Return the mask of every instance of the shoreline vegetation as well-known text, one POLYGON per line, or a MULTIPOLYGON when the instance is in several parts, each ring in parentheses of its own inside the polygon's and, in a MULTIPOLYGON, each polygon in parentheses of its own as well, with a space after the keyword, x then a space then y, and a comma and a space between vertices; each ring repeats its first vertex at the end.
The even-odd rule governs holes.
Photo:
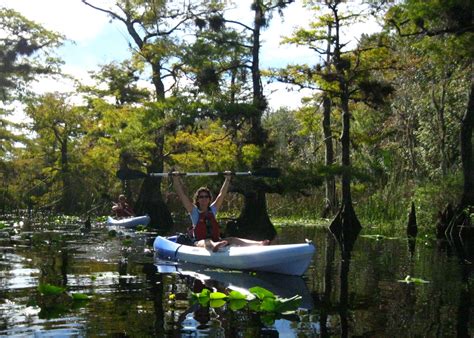
MULTIPOLYGON (((452 178, 445 181, 430 181, 424 184, 420 183, 418 187, 411 185, 391 187, 387 186, 383 189, 376 191, 370 196, 365 196, 360 192, 356 199, 366 201, 355 203, 355 208, 363 226, 361 235, 406 236, 406 230, 411 201, 415 202, 418 225, 421 235, 431 236, 435 233, 436 214, 445 204, 453 201, 444 199, 447 191, 454 198, 461 189, 459 179, 452 178)), ((319 217, 323 207, 323 198, 320 191, 316 190, 311 196, 279 196, 275 194, 269 195, 268 202, 269 217, 276 229, 289 226, 328 227, 332 219, 319 217)), ((102 208, 89 213, 79 213, 75 215, 65 215, 51 211, 45 212, 53 218, 62 219, 69 222, 84 222, 87 216, 92 216, 92 222, 105 222, 109 210, 102 208)), ((225 228, 226 222, 238 217, 242 203, 241 199, 236 193, 231 193, 230 202, 225 204, 219 216, 220 227, 225 228)), ((189 221, 187 215, 177 206, 175 211, 170 203, 174 221, 176 225, 186 225, 189 221)), ((19 218, 15 219, 14 215, 28 215, 27 210, 18 210, 9 212, 5 210, 1 216, 9 215, 10 220, 17 223, 23 220, 19 218)), ((5 226, 7 222, 1 222, 5 226)), ((33 210, 31 214, 36 214, 33 210)))
MULTIPOLYGON (((176 198, 166 173, 177 171, 185 173, 261 170, 275 167, 280 175, 234 177, 230 190, 234 195, 223 208, 243 237, 266 239, 275 237, 275 228, 302 222, 309 225, 330 222, 329 228, 339 241, 357 238, 358 233, 411 234, 434 234, 462 247, 465 241, 474 241, 473 215, 474 211, 474 120, 473 35, 472 24, 473 3, 468 1, 427 1, 409 0, 349 6, 343 1, 304 2, 305 9, 312 14, 307 26, 293 27, 279 42, 284 45, 311 51, 313 63, 297 64, 291 59, 275 68, 263 63, 261 43, 270 21, 285 13, 292 1, 267 2, 256 0, 245 14, 250 23, 240 22, 229 14, 227 2, 193 2, 192 6, 180 6, 178 2, 129 3, 105 8, 85 0, 83 5, 126 29, 130 44, 127 59, 106 64, 91 72, 91 84, 80 83, 70 92, 33 93, 29 90, 34 80, 67 78, 62 60, 54 56, 66 40, 62 34, 48 30, 11 9, 0 7, 0 21, 4 38, 0 40, 0 84, 0 205, 4 211, 20 209, 36 210, 57 215, 79 215, 81 220, 110 213, 111 202, 124 193, 138 215, 148 215, 155 230, 171 231, 178 215, 176 198), (297 89, 306 91, 299 107, 272 108, 267 95, 273 82, 286 86, 288 99, 297 89), (383 29, 351 41, 345 30, 354 28, 354 22, 367 22, 378 19, 383 29), (21 106, 29 123, 9 123, 10 107, 21 106), (134 179, 120 177, 120 171, 145 173, 134 179), (162 27, 175 27, 165 34, 162 27)), ((190 192, 203 185, 218 192, 222 177, 183 177, 190 192)), ((345 253, 349 258, 351 245, 344 245, 345 253)))

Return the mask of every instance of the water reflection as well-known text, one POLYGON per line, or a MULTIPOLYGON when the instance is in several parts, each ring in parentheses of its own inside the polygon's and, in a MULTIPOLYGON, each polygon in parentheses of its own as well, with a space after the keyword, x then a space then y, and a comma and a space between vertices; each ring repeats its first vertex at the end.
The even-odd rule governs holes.
MULTIPOLYGON (((190 301, 190 292, 200 293, 204 288, 227 293, 230 289, 249 293, 248 288, 259 285, 275 286, 279 283, 274 281, 270 282, 263 276, 255 276, 240 272, 222 272, 214 270, 209 270, 204 267, 186 265, 186 267, 158 264, 156 268, 164 274, 165 326, 165 334, 172 336, 198 336, 203 335, 215 337, 240 336, 249 337, 270 336, 294 336, 305 333, 305 336, 314 336, 316 332, 315 324, 308 320, 310 312, 302 309, 291 315, 280 315, 265 313, 256 313, 245 308, 241 310, 232 310, 226 305, 219 307, 204 306, 190 301)), ((312 308, 310 293, 298 282, 294 283, 298 277, 289 284, 289 289, 284 292, 288 294, 298 291, 305 295, 307 305, 312 308)), ((278 286, 274 291, 283 291, 282 287, 278 286)), ((289 281, 294 277, 285 276, 289 281)))
POLYGON ((472 264, 437 249, 436 243, 425 238, 416 240, 416 249, 411 254, 407 247, 406 238, 394 239, 360 237, 354 245, 350 264, 345 264, 334 238, 325 228, 305 227, 287 227, 279 230, 280 236, 287 243, 303 242, 305 238, 312 239, 319 250, 304 278, 267 274, 253 274, 236 271, 222 271, 186 265, 159 267, 150 254, 150 247, 156 234, 118 232, 113 236, 101 224, 93 223, 90 233, 80 232, 84 222, 53 223, 45 218, 45 224, 38 221, 25 222, 26 231, 19 227, 0 229, 0 336, 146 336, 153 337, 194 335, 255 337, 262 336, 382 336, 389 337, 412 336, 474 336, 472 320, 472 264), (245 310, 232 311, 226 306, 215 308, 194 308, 190 301, 191 292, 205 287, 224 291, 234 289, 243 292, 256 285, 264 287, 282 297, 290 297, 299 294, 304 298, 301 309, 290 315, 274 315, 245 310), (42 297, 37 288, 41 282, 66 287, 68 295, 79 293, 89 296, 88 301, 73 301, 69 296, 53 300, 42 297), (426 284, 400 283, 408 275, 430 281, 426 284))
POLYGON ((158 260, 155 264, 159 273, 170 274, 176 274, 180 276, 187 276, 198 280, 204 285, 209 284, 210 287, 222 290, 235 290, 247 296, 253 296, 249 289, 256 286, 262 287, 283 298, 290 298, 296 295, 302 296, 301 308, 309 310, 313 309, 313 303, 311 295, 305 282, 302 277, 277 274, 259 272, 255 273, 217 269, 190 263, 177 263, 158 260))

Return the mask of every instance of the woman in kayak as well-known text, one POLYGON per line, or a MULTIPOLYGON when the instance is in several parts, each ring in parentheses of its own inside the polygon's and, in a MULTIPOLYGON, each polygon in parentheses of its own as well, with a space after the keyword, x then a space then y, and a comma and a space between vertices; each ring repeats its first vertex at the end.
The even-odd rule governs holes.
POLYGON ((213 251, 217 251, 222 247, 229 245, 241 246, 258 245, 267 245, 271 242, 269 240, 259 241, 234 237, 230 237, 223 239, 220 236, 220 232, 219 225, 216 219, 216 215, 221 206, 229 188, 231 177, 231 172, 224 172, 225 180, 216 199, 212 202, 212 195, 210 191, 207 187, 202 187, 198 189, 194 195, 194 202, 191 201, 185 192, 179 173, 176 172, 171 175, 175 189, 185 208, 190 215, 192 222, 192 236, 195 242, 194 246, 204 247, 213 251))
POLYGON ((135 216, 135 214, 133 210, 127 202, 126 196, 122 194, 120 195, 119 196, 118 201, 117 203, 113 202, 113 205, 112 210, 115 214, 116 216, 120 218, 125 217, 130 217, 135 216))

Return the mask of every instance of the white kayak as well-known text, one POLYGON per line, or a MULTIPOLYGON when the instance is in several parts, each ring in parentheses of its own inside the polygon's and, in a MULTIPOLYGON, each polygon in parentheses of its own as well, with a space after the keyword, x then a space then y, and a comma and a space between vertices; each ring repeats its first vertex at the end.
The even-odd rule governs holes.
POLYGON ((205 248, 185 245, 176 243, 177 236, 165 237, 157 236, 154 242, 154 249, 157 253, 159 258, 168 260, 185 262, 229 269, 257 271, 261 271, 300 276, 303 275, 308 268, 315 252, 315 247, 312 243, 296 244, 253 246, 228 246, 221 248, 217 252, 213 252, 205 248))
POLYGON ((148 225, 150 221, 150 217, 147 215, 143 215, 145 216, 127 217, 128 218, 115 219, 109 216, 108 215, 107 221, 107 225, 113 226, 134 227, 140 225, 148 225))

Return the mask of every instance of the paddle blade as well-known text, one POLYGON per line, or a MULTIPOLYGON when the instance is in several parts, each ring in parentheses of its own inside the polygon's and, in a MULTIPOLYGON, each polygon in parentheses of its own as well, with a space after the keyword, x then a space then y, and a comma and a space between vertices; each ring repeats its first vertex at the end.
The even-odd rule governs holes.
POLYGON ((121 180, 130 180, 137 179, 146 178, 148 175, 140 171, 129 169, 121 169, 117 171, 116 176, 121 180))
POLYGON ((258 169, 250 173, 254 176, 267 177, 276 178, 280 176, 281 174, 281 170, 278 168, 261 168, 263 169, 258 169))

